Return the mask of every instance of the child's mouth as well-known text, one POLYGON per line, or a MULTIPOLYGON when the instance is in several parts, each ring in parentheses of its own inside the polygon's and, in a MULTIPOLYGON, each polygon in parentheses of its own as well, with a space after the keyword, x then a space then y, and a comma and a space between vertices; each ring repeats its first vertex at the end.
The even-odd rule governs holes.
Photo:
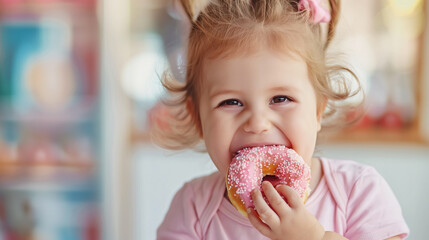
POLYGON ((259 145, 255 144, 254 146, 252 145, 243 147, 238 150, 232 154, 232 158, 234 158, 238 153, 239 155, 239 152, 245 149, 249 149, 255 147, 267 147, 274 146, 272 147, 279 146, 285 146, 281 144, 273 144, 259 145))

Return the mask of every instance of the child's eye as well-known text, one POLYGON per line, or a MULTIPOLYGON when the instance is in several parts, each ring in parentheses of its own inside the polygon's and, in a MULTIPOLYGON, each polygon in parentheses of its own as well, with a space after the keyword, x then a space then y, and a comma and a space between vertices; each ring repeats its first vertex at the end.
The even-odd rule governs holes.
POLYGON ((276 96, 272 98, 270 102, 270 104, 281 103, 293 101, 292 100, 290 97, 284 96, 276 96))
POLYGON ((239 106, 243 106, 243 105, 239 100, 235 99, 228 99, 223 101, 217 106, 221 107, 219 106, 235 106, 233 105, 239 106))

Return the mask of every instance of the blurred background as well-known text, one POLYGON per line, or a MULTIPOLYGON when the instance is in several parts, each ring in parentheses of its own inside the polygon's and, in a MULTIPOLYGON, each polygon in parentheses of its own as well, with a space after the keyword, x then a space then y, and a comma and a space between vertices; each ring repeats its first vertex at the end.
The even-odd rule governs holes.
MULTIPOLYGON (((170 68, 176 78, 183 81, 188 26, 173 0, 0 0, 0 240, 113 239, 155 239, 157 227, 161 222, 175 192, 189 179, 216 171, 207 154, 190 151, 173 152, 161 149, 151 143, 149 133, 156 114, 163 111, 159 101, 165 94, 159 81, 160 76, 166 68, 170 68)), ((429 67, 428 3, 423 0, 362 0, 358 1, 343 1, 343 12, 337 36, 330 51, 341 53, 341 61, 347 62, 358 75, 366 92, 366 105, 356 113, 365 112, 363 117, 356 125, 322 138, 317 150, 317 155, 358 161, 374 166, 388 181, 401 204, 405 218, 411 230, 410 239, 425 239, 429 232, 426 217, 429 213, 429 193, 426 189, 429 182, 429 67)))

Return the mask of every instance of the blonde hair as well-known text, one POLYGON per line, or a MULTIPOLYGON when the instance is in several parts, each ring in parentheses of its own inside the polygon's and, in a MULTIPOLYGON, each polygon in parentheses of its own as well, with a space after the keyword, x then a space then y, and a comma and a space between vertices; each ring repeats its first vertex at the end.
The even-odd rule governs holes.
POLYGON ((201 140, 201 124, 199 114, 199 103, 203 65, 205 58, 222 58, 242 54, 250 54, 262 46, 289 53, 296 54, 306 61, 309 73, 318 101, 318 111, 327 108, 322 117, 337 116, 341 109, 339 103, 356 94, 361 90, 351 91, 344 73, 349 73, 358 82, 356 75, 348 68, 338 65, 327 65, 326 51, 334 36, 340 9, 339 0, 329 0, 331 17, 325 37, 321 25, 311 22, 309 11, 298 11, 298 0, 180 0, 187 16, 192 25, 188 40, 188 45, 186 67, 186 78, 184 83, 177 81, 167 72, 163 75, 162 84, 173 95, 165 102, 171 109, 169 117, 165 119, 168 128, 154 128, 153 138, 159 145, 172 149, 194 148, 201 140))

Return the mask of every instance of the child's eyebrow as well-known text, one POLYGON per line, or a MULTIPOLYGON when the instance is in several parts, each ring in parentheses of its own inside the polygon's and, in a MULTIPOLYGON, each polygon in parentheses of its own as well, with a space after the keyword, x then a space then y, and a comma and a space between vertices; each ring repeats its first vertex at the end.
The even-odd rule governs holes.
MULTIPOLYGON (((212 91, 212 93, 209 93, 209 98, 212 99, 221 95, 234 94, 239 94, 242 92, 238 90, 226 89, 220 89, 222 90, 212 91)), ((270 92, 292 92, 297 93, 295 92, 300 92, 299 88, 298 88, 294 86, 277 86, 279 87, 274 87, 267 90, 270 92)))
POLYGON ((208 96, 211 98, 211 99, 221 95, 232 94, 238 94, 241 92, 237 90, 233 90, 223 89, 224 90, 214 91, 208 96))
POLYGON ((294 86, 277 86, 279 87, 274 87, 269 89, 269 91, 279 91, 284 92, 282 91, 289 92, 299 92, 300 90, 300 89, 294 86))

